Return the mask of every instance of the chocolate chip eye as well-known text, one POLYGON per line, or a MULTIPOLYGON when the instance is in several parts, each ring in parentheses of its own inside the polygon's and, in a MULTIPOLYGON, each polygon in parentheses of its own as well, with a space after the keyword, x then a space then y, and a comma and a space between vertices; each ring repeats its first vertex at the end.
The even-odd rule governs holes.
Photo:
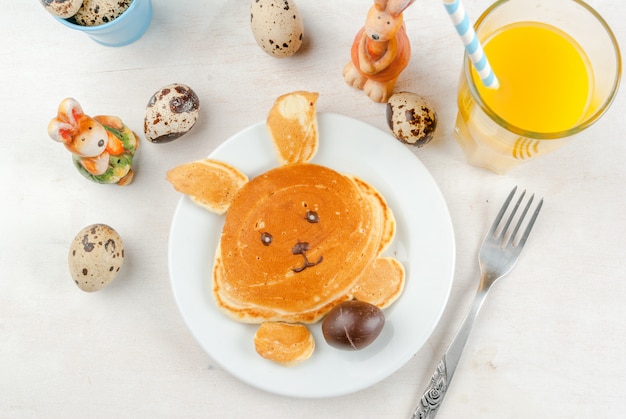
POLYGON ((263 232, 261 236, 261 243, 262 241, 263 245, 268 246, 272 243, 273 238, 271 234, 266 232, 263 232))
POLYGON ((311 211, 307 211, 305 219, 310 223, 318 223, 319 221, 319 214, 318 216, 317 212, 311 211))

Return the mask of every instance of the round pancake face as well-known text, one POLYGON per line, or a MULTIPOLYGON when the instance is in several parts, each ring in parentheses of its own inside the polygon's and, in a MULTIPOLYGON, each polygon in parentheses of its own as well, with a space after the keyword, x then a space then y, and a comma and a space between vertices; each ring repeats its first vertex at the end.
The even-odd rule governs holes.
POLYGON ((364 269, 377 257, 380 243, 380 221, 367 196, 363 194, 353 180, 329 168, 312 164, 296 163, 270 170, 247 183, 237 194, 227 213, 218 254, 214 279, 214 291, 219 305, 234 317, 244 321, 283 320, 299 322, 315 322, 338 302, 345 300, 364 269))

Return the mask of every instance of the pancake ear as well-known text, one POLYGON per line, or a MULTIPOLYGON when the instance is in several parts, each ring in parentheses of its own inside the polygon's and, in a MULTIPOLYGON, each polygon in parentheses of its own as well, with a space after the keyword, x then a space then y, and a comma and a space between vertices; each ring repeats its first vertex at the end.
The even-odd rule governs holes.
POLYGON ((318 97, 318 93, 302 91, 296 91, 278 97, 270 111, 266 122, 268 130, 276 151, 278 160, 283 165, 294 163, 304 163, 310 161, 318 150, 318 130, 315 105, 318 97))
POLYGON ((176 190, 190 197, 193 202, 202 207, 217 214, 222 214, 226 212, 238 192, 248 181, 248 177, 237 169, 226 163, 210 159, 204 159, 175 167, 167 172, 166 177, 176 190))

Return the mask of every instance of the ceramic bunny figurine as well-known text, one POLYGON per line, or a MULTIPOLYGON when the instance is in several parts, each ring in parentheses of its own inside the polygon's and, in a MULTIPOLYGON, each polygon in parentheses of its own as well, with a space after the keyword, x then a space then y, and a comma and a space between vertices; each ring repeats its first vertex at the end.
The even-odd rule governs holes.
POLYGON ((53 118, 48 125, 48 134, 53 140, 63 143, 68 150, 72 153, 74 165, 82 175, 91 180, 98 183, 125 185, 131 183, 134 173, 131 167, 134 155, 138 146, 139 140, 135 133, 122 123, 120 118, 113 116, 102 116, 90 117, 84 113, 79 103, 71 98, 65 98, 59 106, 57 117, 53 118))
POLYGON ((412 4, 415 0, 375 0, 367 15, 365 25, 356 35, 351 50, 351 61, 344 67, 343 76, 347 84, 362 90, 375 102, 386 102, 392 92, 398 77, 407 65, 410 58, 410 43, 405 31, 402 12, 412 4))

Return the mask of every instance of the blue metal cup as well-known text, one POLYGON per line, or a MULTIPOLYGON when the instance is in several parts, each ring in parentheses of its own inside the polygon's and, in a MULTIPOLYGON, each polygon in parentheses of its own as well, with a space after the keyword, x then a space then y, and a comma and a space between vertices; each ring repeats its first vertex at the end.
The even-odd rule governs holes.
POLYGON ((105 24, 94 26, 84 26, 76 24, 67 19, 55 18, 63 25, 75 30, 85 33, 95 41, 105 46, 118 47, 127 45, 139 39, 145 32, 151 23, 152 15, 152 5, 151 0, 134 0, 125 12, 115 19, 105 24))

